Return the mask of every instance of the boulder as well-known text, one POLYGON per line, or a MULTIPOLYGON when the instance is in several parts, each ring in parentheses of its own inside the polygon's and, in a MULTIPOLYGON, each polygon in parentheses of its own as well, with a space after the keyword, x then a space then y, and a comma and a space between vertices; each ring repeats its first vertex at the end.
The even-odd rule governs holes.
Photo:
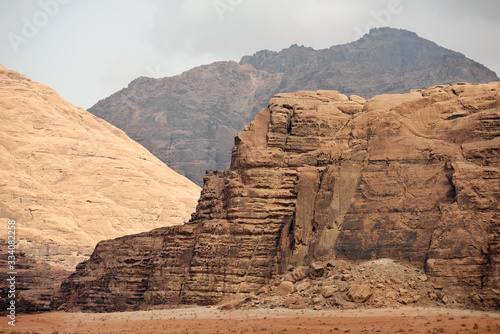
POLYGON ((322 296, 325 298, 329 298, 333 296, 338 290, 338 288, 336 287, 325 287, 322 291, 322 296))
POLYGON ((284 296, 293 293, 295 289, 293 283, 292 283, 288 281, 283 281, 278 287, 277 291, 277 295, 284 296))
POLYGON ((310 265, 309 270, 309 276, 312 278, 317 278, 322 277, 325 271, 325 268, 322 262, 313 261, 310 265))
POLYGON ((299 266, 299 267, 293 270, 291 274, 294 281, 298 281, 302 280, 308 276, 308 268, 305 266, 299 266))
POLYGON ((302 282, 296 285, 295 289, 297 290, 295 291, 301 292, 306 290, 310 288, 311 286, 311 284, 309 282, 305 281, 306 282, 302 282))
POLYGON ((371 297, 373 293, 369 286, 361 284, 354 284, 349 287, 349 288, 345 295, 346 295, 346 300, 353 302, 359 303, 363 303, 371 297))

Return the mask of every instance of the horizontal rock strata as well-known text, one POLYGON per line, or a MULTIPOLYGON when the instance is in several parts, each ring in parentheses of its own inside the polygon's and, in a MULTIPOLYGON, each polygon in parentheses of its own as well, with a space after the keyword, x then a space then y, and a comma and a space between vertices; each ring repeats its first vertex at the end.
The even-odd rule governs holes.
POLYGON ((54 300, 53 307, 101 311, 108 311, 143 308, 151 305, 210 304, 256 291, 268 282, 293 268, 310 265, 325 258, 359 261, 391 258, 424 270, 436 286, 450 289, 464 300, 473 298, 479 307, 498 307, 500 300, 499 274, 500 110, 500 82, 486 84, 455 84, 412 91, 406 94, 377 96, 367 101, 357 96, 348 97, 335 91, 307 91, 276 95, 235 140, 230 168, 223 172, 207 171, 197 210, 188 224, 153 231, 99 243, 90 259, 79 265, 75 273, 63 284, 60 295, 54 300))

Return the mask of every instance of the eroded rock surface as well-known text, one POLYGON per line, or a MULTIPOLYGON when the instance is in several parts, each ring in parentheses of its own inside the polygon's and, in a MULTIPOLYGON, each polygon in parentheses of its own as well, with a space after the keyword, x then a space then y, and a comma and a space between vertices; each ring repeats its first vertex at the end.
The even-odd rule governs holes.
MULTIPOLYGON (((0 239, 7 241, 7 220, 16 220, 17 251, 25 255, 26 260, 19 260, 18 266, 23 267, 23 290, 38 289, 45 284, 27 277, 45 276, 49 285, 54 284, 52 275, 58 272, 73 271, 78 263, 89 257, 98 241, 150 230, 159 227, 181 224, 189 219, 196 206, 200 188, 190 181, 169 168, 144 148, 126 136, 124 132, 80 108, 74 106, 61 98, 55 91, 44 85, 32 81, 25 76, 0 66, 0 217, 5 224, 0 231, 0 239)), ((7 247, 1 247, 2 259, 6 259, 7 247)), ((21 291, 27 299, 30 291, 21 291)), ((6 283, 3 276, 0 288, 6 283)), ((45 306, 46 300, 39 301, 45 306)))
MULTIPOLYGON (((352 261, 362 261, 391 258, 425 271, 425 281, 454 294, 455 299, 481 307, 499 307, 499 288, 500 110, 500 82, 487 84, 457 84, 438 86, 399 95, 380 95, 366 101, 356 96, 348 97, 335 91, 307 91, 276 95, 243 132, 236 136, 231 165, 225 172, 208 171, 197 210, 188 224, 99 243, 90 259, 79 265, 76 271, 62 286, 60 295, 54 302, 53 307, 102 311, 133 309, 160 304, 213 304, 232 297, 266 290, 269 281, 283 276, 290 283, 322 275, 331 263, 322 261, 334 258, 352 261)), ((411 303, 418 291, 408 294, 406 285, 399 290, 389 292, 404 303, 411 303)), ((357 301, 369 296, 369 291, 363 286, 358 299, 355 288, 346 298, 357 301)), ((338 277, 340 282, 351 282, 354 274, 347 272, 338 277)), ((310 302, 290 300, 286 303, 310 307, 310 302)), ((327 290, 319 292, 330 297, 335 291, 327 290)), ((377 289, 375 281, 369 290, 377 289)))
MULTIPOLYGON (((357 41, 320 50, 295 45, 277 52, 265 50, 243 57, 239 63, 227 61, 196 67, 177 76, 157 79, 141 77, 130 83, 128 87, 98 102, 89 111, 122 129, 132 138, 144 146, 170 167, 201 186, 206 169, 226 169, 230 163, 234 136, 264 108, 271 97, 277 93, 324 89, 340 91, 348 95, 355 94, 366 98, 389 93, 404 93, 414 88, 425 88, 439 84, 447 84, 460 81, 473 82, 487 82, 500 80, 493 71, 457 52, 443 48, 406 30, 387 28, 374 29, 357 41)), ((352 103, 344 104, 342 112, 351 114, 359 110, 359 98, 353 98, 352 103)))

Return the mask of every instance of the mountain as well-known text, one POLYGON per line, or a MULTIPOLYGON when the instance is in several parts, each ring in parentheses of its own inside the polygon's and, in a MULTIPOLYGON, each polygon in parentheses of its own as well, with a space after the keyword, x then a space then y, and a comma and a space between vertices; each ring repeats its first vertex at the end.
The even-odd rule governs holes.
MULTIPOLYGON (((19 269, 35 268, 35 276, 40 275, 40 268, 52 267, 46 271, 73 270, 78 263, 88 258, 97 243, 101 240, 149 230, 160 227, 181 224, 189 219, 196 206, 200 188, 184 177, 176 173, 122 131, 82 109, 74 106, 61 98, 55 91, 44 85, 32 81, 25 76, 0 66, 0 217, 16 220, 17 253, 30 259, 19 263, 19 269)), ((2 240, 7 240, 7 227, 0 232, 2 240)), ((28 280, 28 273, 19 278, 28 280)), ((3 247, 1 252, 6 252, 8 247, 3 247)))
POLYGON ((128 134, 176 171, 201 185, 206 169, 225 169, 230 159, 231 148, 234 142, 234 136, 245 124, 249 123, 258 111, 258 106, 264 105, 269 98, 269 93, 277 89, 278 81, 276 76, 231 62, 218 62, 188 71, 176 77, 159 79, 141 78, 134 80, 128 87, 97 103, 89 111, 122 129, 128 134))
POLYGON ((261 299, 253 304, 292 307, 330 307, 391 306, 405 304, 499 309, 500 305, 500 165, 500 81, 487 84, 458 83, 414 90, 404 94, 383 94, 367 100, 355 95, 348 97, 336 91, 306 91, 277 94, 235 140, 230 167, 224 171, 208 171, 196 212, 187 224, 99 242, 90 259, 80 264, 64 284, 52 304, 54 308, 102 312, 144 309, 158 305, 166 307, 185 304, 209 305, 229 300, 235 305, 261 299), (391 265, 387 258, 397 261, 398 266, 391 265), (293 293, 294 302, 286 297, 293 293))
POLYGON ((389 28, 374 29, 358 41, 321 50, 294 45, 279 52, 265 50, 242 58, 239 64, 230 61, 213 63, 192 69, 178 76, 159 79, 139 78, 130 83, 128 87, 95 104, 89 111, 123 130, 131 137, 176 171, 201 186, 206 169, 224 169, 229 166, 231 149, 234 143, 233 138, 267 103, 274 94, 304 90, 337 90, 349 95, 353 94, 367 98, 386 93, 403 93, 411 89, 456 82, 487 82, 499 80, 494 72, 456 52, 443 48, 408 31, 389 28))

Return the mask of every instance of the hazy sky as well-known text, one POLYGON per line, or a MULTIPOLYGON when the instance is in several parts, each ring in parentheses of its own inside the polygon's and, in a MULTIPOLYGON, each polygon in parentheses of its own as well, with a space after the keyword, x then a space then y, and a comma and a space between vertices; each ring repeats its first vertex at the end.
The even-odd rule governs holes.
POLYGON ((24 74, 55 89, 66 99, 76 105, 87 108, 120 89, 139 76, 159 77, 175 75, 196 66, 219 60, 239 60, 243 56, 264 49, 278 51, 295 43, 319 49, 354 41, 374 26, 388 26, 410 30, 442 46, 462 53, 500 74, 500 0, 442 0, 297 0, 0 0, 0 64, 24 74))

